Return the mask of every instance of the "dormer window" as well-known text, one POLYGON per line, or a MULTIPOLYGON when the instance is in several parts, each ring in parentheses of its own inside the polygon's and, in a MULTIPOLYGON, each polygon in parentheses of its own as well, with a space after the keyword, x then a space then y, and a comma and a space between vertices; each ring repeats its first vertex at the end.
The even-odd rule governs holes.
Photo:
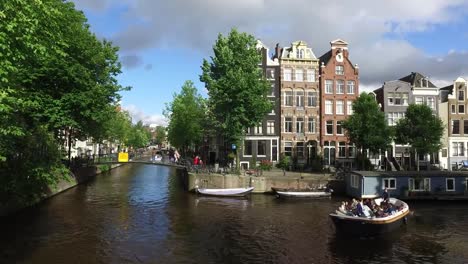
POLYGON ((464 99, 464 90, 459 90, 458 93, 458 99, 459 101, 463 101, 464 99))

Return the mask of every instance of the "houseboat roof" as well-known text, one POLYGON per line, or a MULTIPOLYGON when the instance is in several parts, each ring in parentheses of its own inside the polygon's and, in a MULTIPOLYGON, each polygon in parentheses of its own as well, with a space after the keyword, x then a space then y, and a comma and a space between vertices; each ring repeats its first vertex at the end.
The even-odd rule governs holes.
POLYGON ((468 171, 439 171, 434 170, 430 171, 354 171, 351 173, 366 177, 413 177, 418 176, 423 177, 448 177, 446 178, 455 177, 468 177, 468 171))

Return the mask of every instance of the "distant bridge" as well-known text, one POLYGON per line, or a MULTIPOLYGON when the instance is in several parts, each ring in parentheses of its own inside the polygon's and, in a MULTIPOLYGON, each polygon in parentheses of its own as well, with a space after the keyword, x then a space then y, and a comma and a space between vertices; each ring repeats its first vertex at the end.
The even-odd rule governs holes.
POLYGON ((179 164, 171 162, 165 162, 153 161, 155 162, 150 161, 138 160, 133 160, 122 162, 120 162, 116 160, 117 161, 107 161, 93 162, 92 164, 96 165, 115 164, 141 164, 154 165, 161 166, 172 167, 182 169, 186 169, 186 166, 179 164))

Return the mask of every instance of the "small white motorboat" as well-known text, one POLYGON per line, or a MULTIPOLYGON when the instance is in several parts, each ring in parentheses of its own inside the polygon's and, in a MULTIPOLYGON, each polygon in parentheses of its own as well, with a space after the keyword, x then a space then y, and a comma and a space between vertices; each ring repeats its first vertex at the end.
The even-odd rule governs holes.
POLYGON ((236 196, 244 196, 251 193, 253 191, 254 187, 242 188, 226 188, 214 189, 200 188, 196 187, 196 192, 200 194, 214 196, 231 196, 229 197, 236 196))
POLYGON ((272 187, 272 189, 276 194, 279 198, 323 198, 330 197, 332 193, 332 189, 318 190, 293 190, 277 188, 272 187))

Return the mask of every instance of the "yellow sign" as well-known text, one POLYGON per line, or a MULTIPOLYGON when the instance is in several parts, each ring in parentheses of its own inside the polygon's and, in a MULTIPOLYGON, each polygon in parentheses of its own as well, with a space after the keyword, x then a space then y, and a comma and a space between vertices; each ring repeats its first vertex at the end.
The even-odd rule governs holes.
POLYGON ((119 152, 118 157, 118 162, 128 162, 129 158, 128 157, 128 153, 123 152, 119 152))

